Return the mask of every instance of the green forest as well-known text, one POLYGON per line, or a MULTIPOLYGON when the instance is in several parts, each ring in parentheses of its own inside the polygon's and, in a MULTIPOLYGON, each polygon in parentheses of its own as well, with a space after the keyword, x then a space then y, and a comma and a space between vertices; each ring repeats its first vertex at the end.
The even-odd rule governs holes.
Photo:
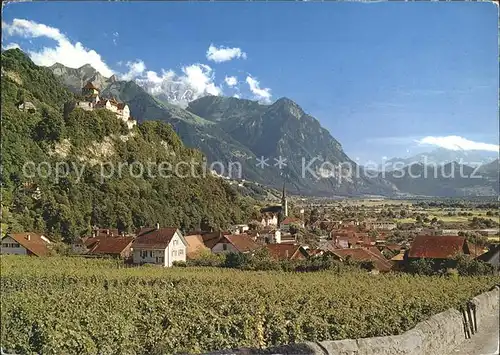
POLYGON ((170 125, 156 121, 146 121, 130 130, 111 112, 104 110, 86 111, 77 108, 68 114, 64 114, 64 103, 76 99, 47 68, 36 66, 20 49, 2 51, 2 133, 2 232, 30 231, 43 233, 57 241, 72 242, 75 238, 89 233, 92 226, 111 227, 126 231, 159 223, 164 226, 175 226, 184 231, 201 228, 222 228, 232 223, 240 223, 256 216, 259 207, 251 196, 242 196, 226 182, 209 174, 203 174, 202 164, 204 157, 199 151, 185 147, 170 125), (131 166, 165 163, 175 164, 181 161, 194 161, 199 177, 154 177, 124 168, 124 174, 109 174, 103 179, 101 172, 102 168, 124 164, 131 166), (17 106, 24 102, 32 102, 37 109, 27 113, 17 106), (38 172, 29 168, 40 168, 38 172))

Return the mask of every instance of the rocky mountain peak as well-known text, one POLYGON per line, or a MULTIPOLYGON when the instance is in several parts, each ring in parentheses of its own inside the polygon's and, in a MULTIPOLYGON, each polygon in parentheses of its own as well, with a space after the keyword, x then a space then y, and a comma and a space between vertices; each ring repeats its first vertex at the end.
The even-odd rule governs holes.
POLYGON ((282 97, 276 101, 270 106, 271 110, 283 111, 299 119, 305 114, 301 107, 296 103, 292 100, 286 97, 282 97))

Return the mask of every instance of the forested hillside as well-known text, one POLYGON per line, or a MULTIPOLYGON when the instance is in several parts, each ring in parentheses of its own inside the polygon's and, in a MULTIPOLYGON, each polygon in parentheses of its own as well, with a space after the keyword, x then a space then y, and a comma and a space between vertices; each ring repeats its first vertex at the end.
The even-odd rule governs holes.
POLYGON ((177 226, 185 230, 201 227, 220 227, 245 220, 255 213, 254 199, 248 197, 242 198, 232 187, 222 180, 203 172, 202 155, 198 150, 185 148, 170 125, 155 121, 148 121, 130 130, 112 113, 106 110, 86 111, 76 109, 68 115, 63 114, 63 104, 73 98, 73 94, 67 90, 48 68, 38 67, 18 49, 2 52, 2 182, 2 221, 3 231, 37 231, 68 241, 88 232, 93 225, 131 230, 140 226, 152 225, 158 222, 163 225, 177 226), (161 163, 174 165, 179 161, 193 162, 198 176, 182 178, 174 176, 160 178, 156 167, 161 163), (37 111, 29 113, 18 110, 17 105, 26 101, 33 103, 37 111), (152 166, 152 173, 139 174, 138 166, 152 166), (116 170, 120 163, 125 166, 119 175, 116 170), (33 167, 41 167, 39 173, 33 173, 33 167), (59 167, 59 178, 55 174, 55 167, 59 167), (107 172, 103 178, 101 171, 107 172))

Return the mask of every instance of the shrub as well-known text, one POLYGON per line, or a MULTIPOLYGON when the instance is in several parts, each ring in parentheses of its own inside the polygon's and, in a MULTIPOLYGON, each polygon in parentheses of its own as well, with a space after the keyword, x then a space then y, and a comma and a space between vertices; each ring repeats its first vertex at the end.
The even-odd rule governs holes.
POLYGON ((418 260, 413 260, 408 263, 407 270, 410 273, 420 275, 433 275, 435 272, 435 266, 433 261, 428 259, 416 259, 418 260))

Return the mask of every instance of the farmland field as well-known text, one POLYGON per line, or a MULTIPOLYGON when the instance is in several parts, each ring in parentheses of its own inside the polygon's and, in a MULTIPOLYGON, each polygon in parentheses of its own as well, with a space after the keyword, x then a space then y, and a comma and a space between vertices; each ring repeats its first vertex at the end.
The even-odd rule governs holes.
POLYGON ((348 272, 340 274, 332 272, 302 273, 254 272, 209 268, 180 268, 164 269, 152 267, 123 268, 121 262, 110 260, 93 260, 67 257, 37 258, 2 256, 1 341, 1 347, 21 353, 66 354, 167 354, 179 352, 195 353, 239 346, 263 347, 299 341, 367 337, 400 333, 432 315, 452 307, 458 307, 475 295, 487 290, 500 281, 500 277, 430 277, 403 275, 372 275, 362 272, 348 272))

